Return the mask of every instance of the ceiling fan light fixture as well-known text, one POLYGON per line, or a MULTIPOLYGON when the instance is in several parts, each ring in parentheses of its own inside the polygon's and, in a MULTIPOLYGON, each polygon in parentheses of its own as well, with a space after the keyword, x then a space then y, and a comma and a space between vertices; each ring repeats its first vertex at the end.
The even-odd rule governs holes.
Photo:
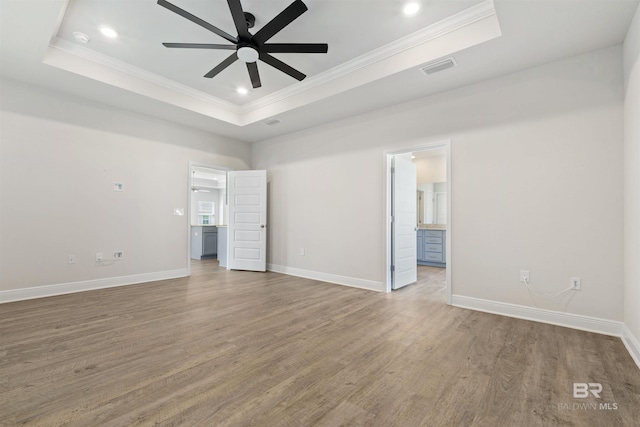
POLYGON ((246 63, 253 63, 257 61, 259 57, 259 52, 252 47, 248 46, 245 46, 238 48, 237 53, 238 58, 242 61, 246 63))

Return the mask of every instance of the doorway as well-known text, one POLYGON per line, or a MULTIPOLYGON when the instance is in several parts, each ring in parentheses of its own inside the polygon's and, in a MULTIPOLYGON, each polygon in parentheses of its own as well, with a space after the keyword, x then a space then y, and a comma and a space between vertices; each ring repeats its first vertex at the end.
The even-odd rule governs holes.
POLYGON ((188 237, 187 264, 188 274, 191 274, 191 259, 218 259, 218 226, 226 225, 227 213, 227 205, 226 201, 227 189, 227 173, 230 169, 218 166, 193 162, 189 162, 188 191, 188 237))
MULTIPOLYGON (((441 229, 445 230, 441 235, 441 260, 436 260, 436 252, 428 254, 438 267, 438 262, 446 267, 446 288, 445 292, 447 304, 451 304, 451 276, 452 258, 451 253, 452 219, 451 202, 452 198, 451 179, 451 162, 450 139, 397 150, 389 150, 384 153, 385 181, 385 209, 386 225, 385 229, 386 249, 386 291, 390 292, 395 289, 394 282, 396 278, 396 263, 400 253, 395 246, 398 231, 405 229, 401 226, 396 227, 394 215, 399 207, 395 205, 398 198, 394 193, 394 185, 398 186, 394 176, 395 172, 394 167, 397 158, 405 158, 409 156, 428 156, 440 149, 444 156, 446 182, 441 183, 438 193, 445 193, 437 197, 434 189, 434 207, 430 208, 425 204, 422 210, 426 216, 427 211, 432 211, 432 218, 437 217, 440 210, 440 219, 445 223, 441 226, 425 227, 420 222, 418 216, 420 211, 418 205, 413 216, 416 220, 413 237, 416 253, 415 258, 419 257, 418 239, 422 233, 427 233, 424 229, 441 229), (438 201, 440 202, 440 209, 435 209, 438 201), (423 232, 419 233, 420 228, 423 232)), ((413 186, 411 198, 419 203, 420 197, 416 197, 417 191, 423 191, 424 198, 427 199, 426 188, 418 189, 413 186)), ((436 232, 430 232, 429 239, 437 240, 436 232)), ((428 249, 436 250, 435 244, 428 249)), ((427 262, 422 265, 432 265, 427 262)), ((407 271, 402 272, 406 277, 407 271)), ((423 241, 422 250, 425 246, 423 241)), ((418 267, 416 262, 416 272, 418 267)))

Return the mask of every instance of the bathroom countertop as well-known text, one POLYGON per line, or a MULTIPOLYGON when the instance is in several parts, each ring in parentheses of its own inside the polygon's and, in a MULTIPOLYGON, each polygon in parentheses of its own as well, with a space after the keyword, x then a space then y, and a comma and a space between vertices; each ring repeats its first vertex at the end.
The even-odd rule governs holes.
POLYGON ((446 230, 447 228, 446 224, 421 224, 420 226, 419 224, 419 229, 434 230, 446 230))

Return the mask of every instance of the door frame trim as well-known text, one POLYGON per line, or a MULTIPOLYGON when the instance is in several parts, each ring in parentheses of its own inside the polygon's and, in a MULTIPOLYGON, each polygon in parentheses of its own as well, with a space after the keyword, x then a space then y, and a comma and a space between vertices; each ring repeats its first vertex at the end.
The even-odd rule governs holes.
POLYGON ((386 249, 385 258, 385 292, 391 292, 392 239, 391 234, 391 218, 392 196, 391 173, 392 157, 396 155, 438 149, 444 149, 446 154, 447 198, 447 222, 446 245, 446 303, 451 306, 452 300, 452 267, 453 263, 452 256, 452 232, 453 228, 452 215, 452 179, 451 139, 445 139, 430 142, 426 142, 404 148, 385 150, 383 154, 383 162, 385 181, 384 190, 385 210, 384 214, 385 222, 384 227, 385 245, 386 249))

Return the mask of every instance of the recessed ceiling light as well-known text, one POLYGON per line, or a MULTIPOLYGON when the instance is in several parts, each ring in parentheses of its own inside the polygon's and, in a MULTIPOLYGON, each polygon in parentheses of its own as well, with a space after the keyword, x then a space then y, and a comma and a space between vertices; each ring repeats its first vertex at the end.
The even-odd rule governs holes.
POLYGON ((100 27, 100 32, 105 36, 109 38, 116 38, 118 35, 118 33, 113 29, 109 27, 103 26, 104 27, 100 27))
POLYGON ((73 32, 72 34, 76 40, 82 43, 88 43, 90 39, 89 36, 83 33, 79 32, 73 32))
POLYGON ((243 87, 238 87, 236 90, 236 92, 242 95, 244 95, 248 94, 248 89, 247 89, 243 87))
POLYGON ((415 14, 419 11, 420 7, 419 3, 413 2, 406 4, 403 10, 404 14, 409 16, 415 14))

